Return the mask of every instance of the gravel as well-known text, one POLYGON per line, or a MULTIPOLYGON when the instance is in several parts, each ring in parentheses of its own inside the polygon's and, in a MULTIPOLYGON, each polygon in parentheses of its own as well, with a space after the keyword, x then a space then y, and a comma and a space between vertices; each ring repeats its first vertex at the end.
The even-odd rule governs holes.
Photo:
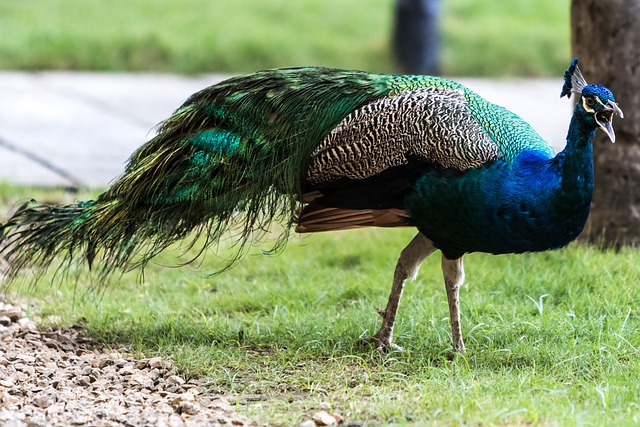
POLYGON ((235 412, 229 402, 222 397, 209 396, 202 392, 203 379, 195 378, 185 382, 170 362, 160 358, 134 359, 112 350, 99 346, 78 327, 39 330, 33 321, 25 316, 26 306, 7 304, 0 294, 0 425, 10 427, 89 426, 259 426, 257 422, 235 412))

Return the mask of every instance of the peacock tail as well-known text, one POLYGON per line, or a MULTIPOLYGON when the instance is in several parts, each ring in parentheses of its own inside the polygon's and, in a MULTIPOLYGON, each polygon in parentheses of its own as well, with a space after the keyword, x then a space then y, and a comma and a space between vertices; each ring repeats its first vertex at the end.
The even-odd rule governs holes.
MULTIPOLYGON (((409 164, 464 171, 501 159, 510 162, 523 150, 536 150, 551 158, 553 151, 525 122, 511 112, 490 103, 458 83, 437 77, 376 75, 363 72, 316 68, 294 68, 269 70, 230 79, 196 93, 159 127, 158 134, 133 154, 123 174, 95 200, 56 207, 32 201, 21 207, 0 230, 5 247, 0 250, 9 261, 11 277, 28 266, 48 267, 59 254, 69 263, 83 260, 105 277, 116 271, 143 266, 172 243, 189 237, 191 244, 204 236, 204 247, 218 244, 227 236, 233 243, 225 267, 239 259, 252 244, 262 240, 272 221, 282 224, 284 230, 274 247, 283 243, 296 223, 299 231, 318 231, 348 227, 330 222, 321 214, 323 226, 314 226, 323 207, 307 209, 317 196, 316 189, 339 182, 360 182, 409 164)), ((348 222, 355 226, 378 225, 411 225, 403 220, 357 220, 347 214, 348 222)))

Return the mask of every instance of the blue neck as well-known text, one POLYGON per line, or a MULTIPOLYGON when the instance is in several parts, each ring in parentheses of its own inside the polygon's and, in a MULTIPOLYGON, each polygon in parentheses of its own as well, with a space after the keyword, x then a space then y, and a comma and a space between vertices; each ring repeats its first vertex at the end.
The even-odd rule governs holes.
POLYGON ((587 214, 591 200, 594 182, 594 174, 592 152, 592 140, 596 130, 588 126, 574 114, 569 127, 565 149, 552 160, 552 167, 559 168, 558 172, 561 177, 561 190, 557 195, 558 200, 561 204, 559 208, 563 207, 573 211, 577 205, 583 206, 587 204, 587 214))

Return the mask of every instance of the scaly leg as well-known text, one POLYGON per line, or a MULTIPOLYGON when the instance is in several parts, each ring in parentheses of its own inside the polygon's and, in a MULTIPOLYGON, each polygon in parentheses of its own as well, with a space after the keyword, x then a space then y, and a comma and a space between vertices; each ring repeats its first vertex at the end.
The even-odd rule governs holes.
POLYGON ((393 343, 393 331, 396 315, 406 279, 409 278, 415 279, 420 266, 424 260, 436 250, 432 242, 423 233, 418 233, 408 245, 402 251, 396 266, 391 293, 385 310, 380 310, 379 313, 383 318, 381 328, 373 337, 380 351, 391 350, 402 351, 402 348, 393 343))
POLYGON ((442 259, 442 266, 450 313, 450 318, 454 351, 462 354, 465 350, 461 329, 459 299, 459 290, 464 281, 463 257, 452 260, 447 259, 443 254, 442 259))

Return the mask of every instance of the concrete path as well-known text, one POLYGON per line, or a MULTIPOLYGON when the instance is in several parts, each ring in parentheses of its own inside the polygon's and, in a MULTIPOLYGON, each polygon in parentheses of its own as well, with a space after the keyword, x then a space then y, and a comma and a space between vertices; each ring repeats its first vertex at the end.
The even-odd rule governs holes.
MULTIPOLYGON (((58 72, 31 73, 0 72, 0 180, 23 184, 77 186, 105 186, 120 173, 130 154, 153 135, 155 126, 174 111, 189 95, 224 78, 219 75, 189 77, 172 75, 140 74, 70 73, 58 72)), ((559 150, 563 147, 571 113, 571 102, 559 98, 562 81, 558 79, 512 80, 457 79, 491 101, 504 106, 520 115, 559 150)))

